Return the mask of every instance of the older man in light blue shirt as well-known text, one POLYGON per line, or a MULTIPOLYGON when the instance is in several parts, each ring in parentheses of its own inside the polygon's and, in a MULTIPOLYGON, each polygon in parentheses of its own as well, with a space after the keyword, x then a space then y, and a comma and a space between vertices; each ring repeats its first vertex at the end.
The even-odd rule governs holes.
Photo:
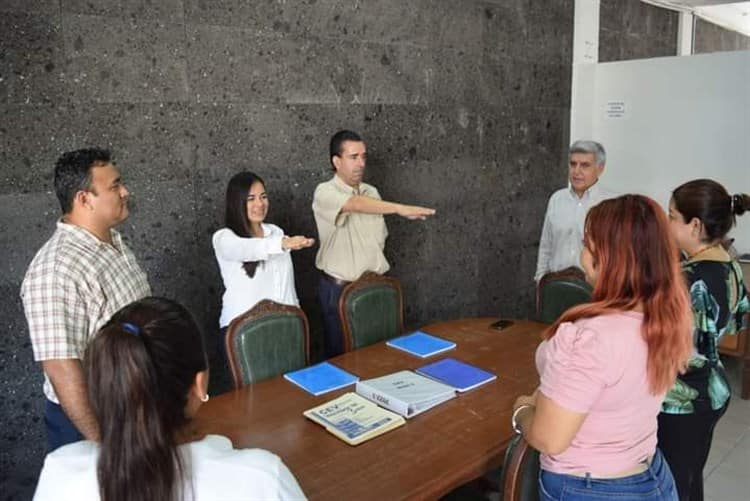
POLYGON ((573 266, 580 267, 580 254, 582 247, 584 224, 587 211, 601 201, 617 195, 603 187, 598 181, 605 167, 606 154, 602 145, 594 141, 580 140, 571 144, 569 158, 569 186, 555 192, 549 199, 540 242, 536 273, 534 278, 537 282, 546 273, 557 271, 573 266))

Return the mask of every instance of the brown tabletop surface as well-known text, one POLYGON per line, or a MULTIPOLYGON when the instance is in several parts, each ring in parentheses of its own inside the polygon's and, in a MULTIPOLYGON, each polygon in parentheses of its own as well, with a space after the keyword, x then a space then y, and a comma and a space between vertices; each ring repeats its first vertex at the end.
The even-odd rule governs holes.
POLYGON ((279 455, 295 476, 309 499, 333 500, 396 499, 433 499, 501 464, 504 450, 513 433, 510 425, 512 405, 518 395, 531 393, 539 382, 534 363, 534 352, 545 324, 520 320, 502 331, 488 328, 497 318, 478 318, 441 322, 425 326, 420 330, 457 342, 457 348, 429 358, 421 359, 379 343, 334 358, 329 361, 365 380, 404 369, 415 369, 427 363, 447 357, 453 357, 498 374, 496 380, 431 409, 407 421, 406 425, 355 447, 346 444, 303 416, 302 412, 352 390, 353 386, 315 397, 279 376, 215 398, 202 406, 195 420, 198 432, 224 435, 230 438, 236 448, 262 448, 279 455))

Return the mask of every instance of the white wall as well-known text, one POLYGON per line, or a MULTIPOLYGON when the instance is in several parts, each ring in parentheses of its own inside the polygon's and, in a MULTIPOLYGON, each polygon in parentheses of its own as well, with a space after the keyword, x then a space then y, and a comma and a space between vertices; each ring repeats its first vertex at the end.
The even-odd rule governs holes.
MULTIPOLYGON (((608 153, 607 167, 602 178, 602 183, 621 193, 631 192, 647 194, 666 206, 672 189, 688 180, 707 177, 722 183, 730 193, 750 193, 750 51, 737 51, 678 57, 669 57, 596 64, 577 64, 573 86, 571 121, 571 139, 594 139, 602 142, 608 153), (621 105, 616 103, 621 103, 623 113, 619 117, 615 109, 621 105)), ((750 252, 750 213, 745 213, 732 232, 736 248, 743 253, 750 252)))

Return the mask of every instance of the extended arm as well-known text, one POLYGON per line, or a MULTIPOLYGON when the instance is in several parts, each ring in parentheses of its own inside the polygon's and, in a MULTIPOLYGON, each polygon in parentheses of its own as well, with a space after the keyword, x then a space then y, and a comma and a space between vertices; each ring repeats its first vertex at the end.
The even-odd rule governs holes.
POLYGON ((213 244, 218 257, 231 261, 264 261, 274 254, 278 254, 286 250, 297 250, 314 245, 314 239, 303 236, 290 236, 278 235, 262 238, 240 237, 230 230, 225 229, 217 232, 213 238, 213 244))
POLYGON ((361 195, 354 195, 347 200, 341 210, 343 212, 355 212, 373 214, 397 214, 411 220, 423 220, 435 214, 434 209, 417 206, 413 206, 390 202, 361 195))
POLYGON ((51 381, 62 408, 67 416, 86 439, 95 441, 99 440, 99 428, 90 405, 81 362, 77 359, 55 359, 42 361, 43 369, 51 381))

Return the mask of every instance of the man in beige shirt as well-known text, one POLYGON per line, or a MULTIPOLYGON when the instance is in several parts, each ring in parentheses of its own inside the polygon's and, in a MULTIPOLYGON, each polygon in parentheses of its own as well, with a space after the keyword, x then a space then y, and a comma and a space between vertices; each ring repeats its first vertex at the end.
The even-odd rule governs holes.
POLYGON ((388 234, 383 215, 396 214, 411 220, 423 220, 435 213, 434 209, 383 201, 375 187, 362 181, 366 164, 366 145, 357 133, 342 129, 331 138, 330 147, 331 162, 335 173, 332 179, 317 186, 312 205, 319 236, 320 247, 316 259, 316 266, 321 272, 319 295, 324 318, 326 359, 335 356, 343 352, 343 340, 338 312, 338 301, 341 291, 346 284, 359 278, 364 272, 371 271, 382 274, 388 271, 389 265, 383 252, 388 234))

